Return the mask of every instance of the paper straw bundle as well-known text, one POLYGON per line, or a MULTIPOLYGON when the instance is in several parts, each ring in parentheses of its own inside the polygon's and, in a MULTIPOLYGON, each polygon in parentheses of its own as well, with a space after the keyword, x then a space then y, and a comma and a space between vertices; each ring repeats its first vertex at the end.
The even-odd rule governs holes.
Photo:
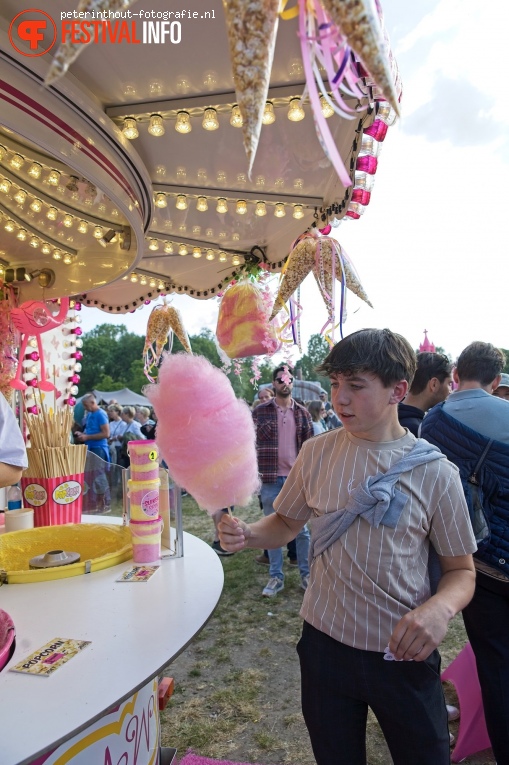
POLYGON ((71 445, 69 440, 73 419, 72 409, 68 407, 58 410, 49 412, 43 406, 37 415, 27 414, 26 419, 32 446, 27 451, 29 465, 24 474, 33 478, 46 478, 77 475, 84 472, 87 450, 87 445, 71 445))

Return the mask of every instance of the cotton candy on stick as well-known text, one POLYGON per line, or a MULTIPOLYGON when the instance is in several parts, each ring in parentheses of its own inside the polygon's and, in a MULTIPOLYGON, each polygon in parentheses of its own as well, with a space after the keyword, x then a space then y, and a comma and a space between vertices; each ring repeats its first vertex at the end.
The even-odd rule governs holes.
POLYGON ((376 9, 375 0, 321 0, 322 5, 334 23, 340 30, 348 44, 360 60, 385 97, 399 116, 399 104, 387 52, 387 46, 384 37, 381 23, 376 9))
POLYGON ((234 84, 238 104, 243 120, 242 128, 245 148, 248 160, 248 172, 249 178, 255 157, 262 125, 262 118, 268 92, 278 24, 279 0, 222 0, 226 19, 234 84))
MULTIPOLYGON (((69 67, 92 40, 88 43, 76 43, 72 41, 72 37, 70 35, 65 42, 61 43, 54 57, 50 68, 45 80, 45 85, 50 85, 65 75, 69 67)), ((75 13, 82 19, 102 18, 102 14, 106 12, 106 21, 108 11, 115 11, 126 10, 138 0, 80 0, 78 7, 75 13)))
POLYGON ((168 466, 172 478, 192 495, 201 507, 211 514, 222 508, 246 505, 259 486, 254 426, 250 410, 245 402, 237 399, 226 375, 203 357, 180 354, 165 354, 161 365, 157 384, 147 386, 144 390, 152 404, 158 420, 157 441, 161 453, 168 466))

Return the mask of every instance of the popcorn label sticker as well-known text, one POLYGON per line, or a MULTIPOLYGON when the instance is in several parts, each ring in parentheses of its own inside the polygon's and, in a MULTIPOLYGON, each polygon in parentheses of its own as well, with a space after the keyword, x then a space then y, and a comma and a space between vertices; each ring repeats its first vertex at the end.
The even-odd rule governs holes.
POLYGON ((26 503, 34 507, 38 507, 46 503, 48 497, 46 489, 41 485, 33 483, 26 486, 24 490, 24 496, 26 503))

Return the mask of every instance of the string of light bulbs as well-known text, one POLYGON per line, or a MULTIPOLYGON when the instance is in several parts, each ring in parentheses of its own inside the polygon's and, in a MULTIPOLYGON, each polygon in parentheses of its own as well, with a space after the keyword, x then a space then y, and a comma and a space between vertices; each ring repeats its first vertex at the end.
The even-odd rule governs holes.
MULTIPOLYGON (((229 254, 224 251, 217 248, 202 246, 192 246, 188 244, 167 240, 161 240, 155 237, 150 237, 145 240, 150 251, 155 252, 159 251, 161 246, 164 253, 171 255, 179 255, 184 257, 190 254, 195 258, 199 259, 204 256, 206 260, 212 261, 217 258, 219 262, 227 262, 230 256, 232 265, 237 266, 243 262, 242 256, 235 253, 229 254)), ((126 279, 129 277, 122 277, 126 279)))
MULTIPOLYGON (((267 215, 268 209, 273 207, 273 213, 275 217, 281 218, 286 216, 286 205, 281 202, 253 201, 241 199, 233 199, 225 197, 179 194, 163 192, 158 192, 154 194, 155 207, 162 209, 167 207, 169 199, 174 199, 176 210, 188 210, 190 200, 196 200, 196 210, 203 213, 209 209, 209 203, 215 204, 216 213, 225 214, 229 212, 229 205, 234 205, 235 212, 240 215, 246 215, 250 208, 254 208, 254 214, 259 217, 267 215)), ((292 218, 301 219, 305 216, 305 205, 301 204, 288 205, 292 212, 292 218)))
MULTIPOLYGON (((174 122, 174 128, 178 133, 187 134, 192 131, 194 118, 201 119, 201 127, 206 131, 216 131, 220 126, 218 115, 225 112, 229 112, 230 116, 229 122, 232 127, 239 128, 243 127, 243 119, 238 103, 219 107, 210 106, 203 109, 173 110, 164 114, 154 113, 138 118, 131 116, 121 119, 123 135, 130 140, 136 139, 139 135, 138 124, 148 118, 148 133, 155 137, 160 137, 165 134, 167 122, 174 122)), ((299 122, 307 116, 303 104, 303 97, 295 96, 288 99, 266 100, 262 120, 262 125, 273 125, 277 118, 276 111, 282 107, 287 107, 286 117, 293 122, 299 122)), ((322 113, 328 120, 335 112, 323 94, 320 99, 322 113)))

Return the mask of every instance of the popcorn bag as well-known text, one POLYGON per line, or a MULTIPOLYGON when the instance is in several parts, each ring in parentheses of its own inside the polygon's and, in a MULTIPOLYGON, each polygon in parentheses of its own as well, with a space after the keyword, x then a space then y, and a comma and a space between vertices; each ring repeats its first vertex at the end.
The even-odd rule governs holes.
POLYGON ((21 480, 24 507, 31 507, 34 511, 34 527, 61 525, 81 522, 84 474, 80 473, 63 477, 42 478, 24 477, 21 480))

